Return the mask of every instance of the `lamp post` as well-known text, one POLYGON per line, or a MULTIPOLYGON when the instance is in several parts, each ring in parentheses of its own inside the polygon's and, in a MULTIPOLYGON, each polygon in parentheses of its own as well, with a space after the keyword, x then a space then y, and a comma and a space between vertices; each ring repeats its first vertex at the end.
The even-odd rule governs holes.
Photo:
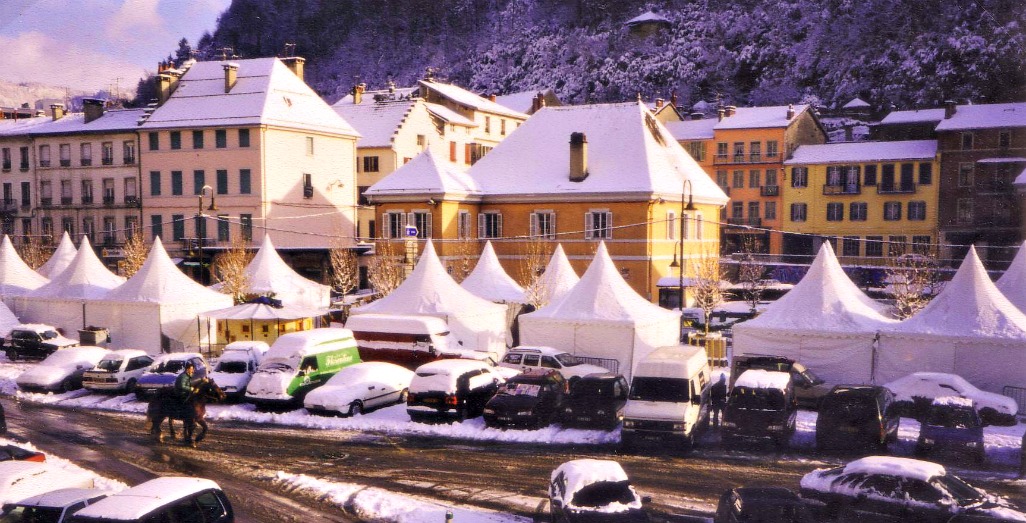
POLYGON ((207 210, 212 211, 216 211, 215 196, 214 190, 208 185, 204 185, 201 190, 198 196, 198 210, 196 224, 198 251, 199 275, 198 280, 201 284, 205 284, 204 279, 203 252, 205 236, 205 216, 203 213, 203 197, 209 189, 211 202, 207 210))
POLYGON ((679 229, 679 264, 677 255, 678 253, 676 247, 674 253, 674 259, 670 266, 672 268, 678 268, 679 274, 678 298, 680 310, 679 339, 683 342, 684 323, 685 325, 684 312, 685 303, 684 286, 684 231, 684 219, 685 211, 695 211, 696 208, 693 203, 692 185, 690 179, 685 179, 682 187, 681 212, 678 218, 680 224, 679 229))

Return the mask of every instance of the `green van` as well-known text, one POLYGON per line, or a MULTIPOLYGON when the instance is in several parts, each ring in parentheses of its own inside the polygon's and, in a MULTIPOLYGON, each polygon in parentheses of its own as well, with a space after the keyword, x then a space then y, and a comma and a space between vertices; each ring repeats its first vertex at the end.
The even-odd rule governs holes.
POLYGON ((300 408, 307 392, 321 385, 341 369, 361 361, 355 339, 351 330, 342 328, 320 328, 311 330, 286 334, 278 338, 265 355, 247 387, 245 399, 261 408, 300 408))

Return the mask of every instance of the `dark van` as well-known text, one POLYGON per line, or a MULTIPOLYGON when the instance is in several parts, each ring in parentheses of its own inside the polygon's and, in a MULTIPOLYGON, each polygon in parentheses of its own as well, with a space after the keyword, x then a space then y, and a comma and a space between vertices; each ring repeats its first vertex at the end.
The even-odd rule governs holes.
POLYGON ((611 373, 595 373, 570 381, 570 392, 563 415, 563 424, 570 427, 614 429, 623 418, 629 391, 629 384, 624 376, 611 373))
POLYGON ((815 523, 800 497, 793 492, 783 487, 741 487, 728 490, 721 497, 712 523, 815 523))
POLYGON ((894 404, 894 397, 888 389, 881 386, 859 385, 837 385, 822 400, 816 426, 816 444, 818 449, 841 449, 852 450, 869 447, 885 453, 888 443, 896 441, 900 419, 894 404))
POLYGON ((736 355, 732 358, 731 369, 731 379, 733 380, 740 376, 744 371, 751 369, 759 369, 791 373, 799 406, 812 409, 816 409, 820 400, 832 389, 832 385, 828 384, 811 370, 801 363, 786 357, 771 355, 751 354, 736 355))
POLYGON ((745 371, 737 379, 729 394, 721 428, 722 441, 726 445, 740 438, 769 438, 779 447, 787 446, 796 428, 797 405, 791 373, 754 369, 745 371))

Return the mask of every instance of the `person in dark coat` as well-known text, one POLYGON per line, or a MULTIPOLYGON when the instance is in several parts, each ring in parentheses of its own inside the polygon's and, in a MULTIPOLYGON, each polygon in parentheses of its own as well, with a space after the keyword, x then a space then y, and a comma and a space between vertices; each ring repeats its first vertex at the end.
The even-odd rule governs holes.
POLYGON ((195 371, 195 367, 192 362, 188 362, 185 367, 184 371, 177 377, 174 387, 174 393, 177 399, 183 404, 187 403, 190 397, 193 393, 193 384, 192 377, 195 371))
POLYGON ((722 417, 722 412, 725 406, 727 394, 727 386, 725 374, 720 374, 719 380, 710 387, 711 410, 711 415, 712 421, 715 427, 719 428, 722 417))

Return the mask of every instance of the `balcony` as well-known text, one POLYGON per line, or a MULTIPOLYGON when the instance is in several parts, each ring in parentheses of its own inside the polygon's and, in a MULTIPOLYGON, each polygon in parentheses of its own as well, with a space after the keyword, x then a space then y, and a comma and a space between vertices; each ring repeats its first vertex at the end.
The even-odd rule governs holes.
POLYGON ((16 201, 12 199, 4 200, 0 204, 0 212, 7 213, 13 213, 18 211, 18 205, 16 201))
POLYGON ((898 185, 892 184, 879 184, 877 187, 877 194, 913 194, 916 192, 916 188, 915 184, 902 184, 898 185))
POLYGON ((754 163, 759 163, 762 161, 762 157, 760 153, 753 153, 749 155, 749 162, 754 163))
POLYGON ((82 204, 85 205, 92 205, 93 203, 93 198, 90 194, 89 196, 83 196, 82 199, 82 204))
POLYGON ((27 171, 29 170, 29 166, 28 162, 22 162, 19 167, 22 172, 27 171))
POLYGON ((732 217, 727 220, 728 225, 737 225, 744 226, 761 227, 761 218, 757 217, 741 218, 743 217, 732 217))
POLYGON ((762 163, 779 162, 777 155, 765 154, 765 155, 761 154, 719 155, 715 155, 713 158, 714 165, 741 164, 751 164, 762 163))
POLYGON ((124 203, 129 206, 139 206, 140 202, 139 197, 132 195, 126 195, 124 198, 124 203))
POLYGON ((49 160, 40 160, 39 162, 39 166, 42 167, 50 167, 50 165, 51 165, 49 160))
POLYGON ((779 196, 780 190, 779 185, 769 185, 760 187, 760 195, 766 197, 779 196))
POLYGON ((135 163, 135 157, 133 156, 127 156, 123 158, 124 162, 124 165, 134 165, 135 163))
POLYGON ((71 160, 69 159, 64 159, 60 160, 60 166, 63 167, 70 167, 71 163, 71 160))
POLYGON ((108 195, 110 196, 104 196, 103 199, 103 204, 106 206, 110 206, 114 205, 115 201, 115 197, 112 195, 108 195))
POLYGON ((53 205, 53 201, 52 197, 42 197, 44 198, 40 198, 40 205, 44 207, 49 207, 53 205))
POLYGON ((92 164, 92 160, 88 158, 84 158, 80 160, 80 165, 83 166, 91 166, 92 164))
POLYGON ((103 158, 102 161, 102 165, 113 165, 113 159, 112 157, 110 158, 103 158))
POLYGON ((72 205, 73 201, 73 198, 69 196, 62 196, 61 199, 61 205, 72 205))
POLYGON ((841 185, 825 184, 823 187, 823 195, 856 195, 861 194, 861 186, 857 185, 841 185))

